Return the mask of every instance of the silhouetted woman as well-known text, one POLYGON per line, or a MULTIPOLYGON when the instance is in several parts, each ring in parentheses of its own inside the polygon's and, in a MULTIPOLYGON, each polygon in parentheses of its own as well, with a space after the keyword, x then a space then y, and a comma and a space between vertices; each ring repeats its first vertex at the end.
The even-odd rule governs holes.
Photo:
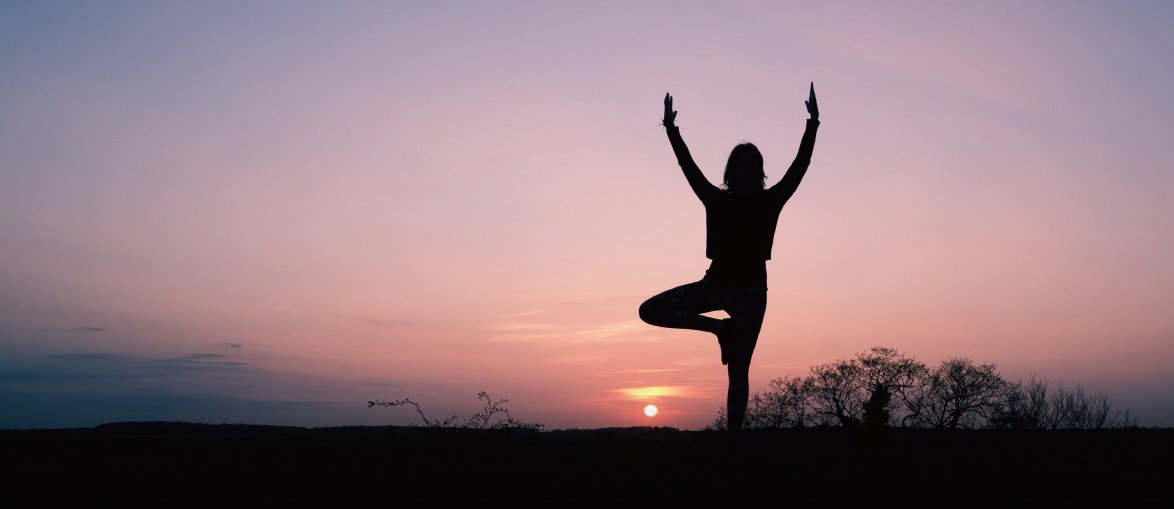
POLYGON ((712 185, 694 162, 674 120, 677 112, 672 109, 672 96, 665 94, 663 124, 679 164, 690 186, 705 207, 707 232, 706 255, 712 262, 702 280, 671 289, 650 298, 640 306, 640 317, 647 323, 663 327, 689 329, 710 332, 716 335, 721 351, 722 364, 727 365, 729 384, 727 400, 728 430, 736 432, 742 429, 749 392, 748 378, 750 362, 764 318, 767 288, 766 260, 770 259, 775 230, 781 209, 796 190, 809 165, 819 122, 813 83, 806 103, 810 116, 795 159, 781 181, 766 189, 762 155, 752 143, 737 145, 730 154, 725 170, 722 189, 712 185), (724 309, 730 318, 716 319, 701 314, 724 309))

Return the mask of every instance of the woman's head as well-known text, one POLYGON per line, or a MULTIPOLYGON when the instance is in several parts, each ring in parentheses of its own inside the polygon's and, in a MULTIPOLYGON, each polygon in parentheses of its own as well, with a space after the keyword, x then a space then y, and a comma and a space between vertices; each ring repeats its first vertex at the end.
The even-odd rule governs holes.
POLYGON ((750 143, 738 144, 732 151, 727 162, 723 179, 725 188, 734 192, 747 192, 760 191, 765 188, 765 176, 763 168, 763 158, 757 147, 750 143))

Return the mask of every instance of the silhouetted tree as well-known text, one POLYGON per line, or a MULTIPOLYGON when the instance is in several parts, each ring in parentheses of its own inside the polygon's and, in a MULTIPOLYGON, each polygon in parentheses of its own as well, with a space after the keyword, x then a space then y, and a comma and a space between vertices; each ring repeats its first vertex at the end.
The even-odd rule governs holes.
POLYGON ((1032 376, 1026 383, 1016 384, 1008 394, 1002 411, 992 419, 992 427, 1020 429, 1094 429, 1132 427, 1137 425, 1136 420, 1129 411, 1115 408, 1104 394, 1088 394, 1079 383, 1072 391, 1059 384, 1054 390, 1049 390, 1049 382, 1032 376))
MULTIPOLYGON (((783 377, 770 380, 768 390, 753 394, 749 401, 743 429, 797 428, 827 423, 826 419, 816 413, 812 405, 812 377, 783 377)), ((718 430, 726 430, 726 410, 723 405, 719 410, 717 418, 703 429, 718 430)))
POLYGON ((973 428, 984 427, 1005 406, 1011 385, 998 375, 994 364, 975 365, 969 358, 959 357, 944 361, 928 375, 928 389, 918 400, 917 411, 910 421, 918 425, 936 428, 973 428))
POLYGON ((1034 375, 1027 381, 1022 383, 1014 384, 1005 394, 1003 406, 994 416, 988 425, 994 428, 1019 429, 1040 429, 1044 428, 1048 413, 1047 386, 1046 381, 1037 380, 1034 375))
POLYGON ((861 375, 869 388, 869 394, 865 409, 864 422, 870 427, 884 427, 892 424, 892 415, 898 411, 909 412, 906 408, 892 408, 893 396, 897 394, 899 403, 904 403, 908 398, 906 393, 914 393, 919 389, 927 385, 928 370, 925 365, 891 348, 875 347, 868 352, 858 354, 856 358, 861 367, 861 375))
MULTIPOLYGON (((744 427, 748 429, 817 426, 824 425, 878 428, 894 425, 937 428, 1087 429, 1135 426, 1137 421, 1128 412, 1113 408, 1106 396, 1086 393, 1080 385, 1070 391, 1061 386, 1049 392, 1047 382, 1032 377, 1027 383, 1009 383, 997 373, 995 364, 976 364, 965 356, 948 359, 932 370, 921 363, 890 348, 875 347, 848 360, 840 360, 812 367, 809 376, 776 378, 770 382, 768 389, 750 396, 744 427)), ((725 429, 724 408, 710 428, 725 429)))
POLYGON ((854 360, 842 360, 811 367, 811 404, 816 414, 822 416, 825 423, 834 423, 847 427, 853 427, 861 424, 862 420, 865 395, 868 389, 863 380, 859 364, 854 360))
POLYGON ((783 377, 770 380, 768 390, 752 395, 744 426, 747 429, 764 428, 805 427, 814 423, 812 419, 815 412, 810 403, 810 394, 812 387, 812 379, 796 377, 783 377))

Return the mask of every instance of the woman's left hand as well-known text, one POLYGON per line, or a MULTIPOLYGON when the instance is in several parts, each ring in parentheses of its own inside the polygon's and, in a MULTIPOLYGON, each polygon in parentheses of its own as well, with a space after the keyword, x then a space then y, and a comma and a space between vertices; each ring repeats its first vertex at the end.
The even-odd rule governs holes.
POLYGON ((810 114, 812 120, 818 120, 819 114, 813 82, 811 82, 809 98, 805 103, 810 114))
POLYGON ((670 94, 667 92, 664 101, 664 114, 662 124, 666 126, 670 126, 674 124, 675 118, 677 112, 673 110, 672 98, 670 94))

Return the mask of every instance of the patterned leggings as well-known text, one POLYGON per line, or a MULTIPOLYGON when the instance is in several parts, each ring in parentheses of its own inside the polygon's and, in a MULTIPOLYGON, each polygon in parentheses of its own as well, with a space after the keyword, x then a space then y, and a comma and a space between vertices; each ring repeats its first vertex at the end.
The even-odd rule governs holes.
POLYGON ((696 282, 676 287, 651 297, 640 306, 639 313, 642 320, 652 325, 671 328, 689 329, 716 333, 722 321, 701 314, 717 310, 724 310, 729 314, 736 331, 734 355, 729 358, 730 369, 734 371, 736 363, 739 369, 747 370, 763 321, 766 308, 766 289, 762 287, 740 287, 715 284, 705 278, 696 282))

